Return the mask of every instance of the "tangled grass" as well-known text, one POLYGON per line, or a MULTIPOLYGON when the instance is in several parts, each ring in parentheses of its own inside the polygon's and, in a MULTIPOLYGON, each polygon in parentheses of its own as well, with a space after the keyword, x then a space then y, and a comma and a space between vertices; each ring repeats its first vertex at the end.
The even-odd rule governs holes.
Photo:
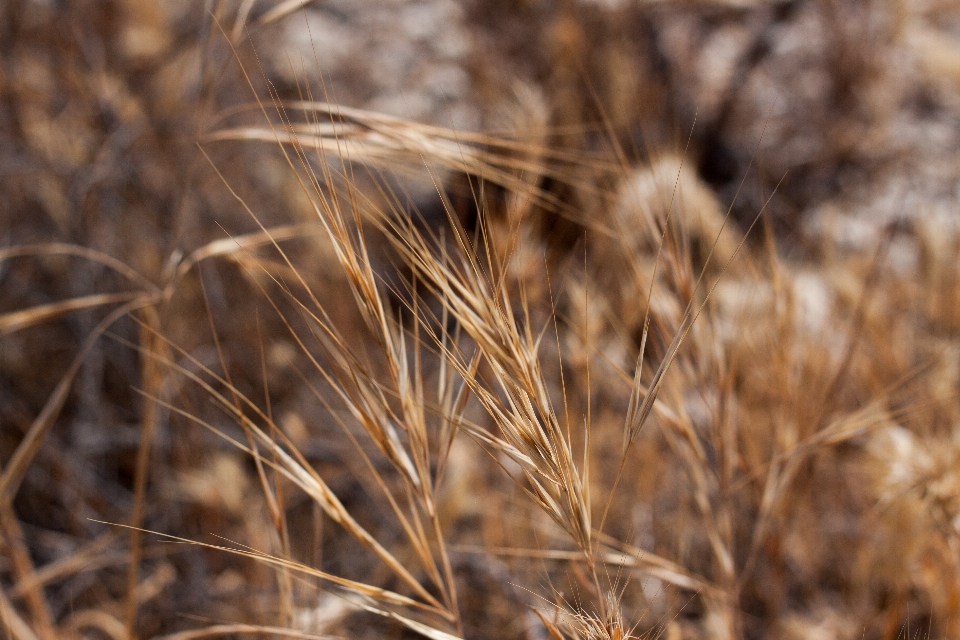
MULTIPOLYGON (((248 31, 298 17, 298 1, 256 15, 252 3, 220 4, 189 58, 241 62, 230 82, 202 67, 193 99, 165 103, 133 90, 142 74, 180 83, 181 55, 145 72, 143 60, 65 72, 76 101, 51 114, 46 76, 0 76, 12 130, 31 159, 3 183, 11 240, 0 251, 0 401, 0 620, 11 638, 375 637, 585 639, 956 637, 960 630, 960 480, 957 476, 960 301, 955 217, 917 210, 890 218, 856 213, 850 190, 818 196, 824 172, 894 175, 909 153, 883 136, 902 114, 872 110, 880 97, 907 92, 851 46, 861 32, 844 26, 820 49, 839 97, 853 81, 865 104, 837 111, 859 144, 838 124, 811 159, 796 141, 816 138, 793 104, 766 119, 771 132, 736 124, 762 101, 737 105, 701 92, 682 54, 668 78, 649 76, 644 90, 661 89, 708 111, 704 134, 692 123, 681 143, 657 142, 639 153, 603 83, 576 93, 578 45, 587 79, 603 78, 624 51, 603 43, 599 8, 580 8, 553 17, 547 90, 513 86, 507 130, 492 136, 336 105, 306 73, 294 87, 280 87, 244 44, 248 31), (764 176, 794 162, 802 179, 764 176), (599 111, 599 134, 579 125, 591 110, 599 111), (727 158, 737 177, 717 174, 717 159, 727 158), (783 144, 783 157, 770 157, 769 136, 783 144), (189 129, 188 145, 166 139, 189 129), (21 221, 36 209, 44 221, 21 221)), ((691 21, 755 19, 767 25, 740 61, 734 89, 763 93, 763 66, 778 28, 787 42, 820 17, 854 25, 855 3, 745 3, 637 8, 669 34, 691 21)), ((875 54, 913 56, 941 86, 926 108, 957 116, 942 54, 954 46, 938 26, 951 8, 932 4, 922 11, 902 7, 895 38, 879 19, 862 27, 875 54)), ((22 1, 5 9, 17 36, 3 53, 9 68, 39 70, 36 6, 22 1)), ((131 2, 125 28, 153 25, 131 2)), ((49 54, 79 65, 70 46, 49 44, 49 54)), ((77 47, 108 38, 86 23, 77 47)))

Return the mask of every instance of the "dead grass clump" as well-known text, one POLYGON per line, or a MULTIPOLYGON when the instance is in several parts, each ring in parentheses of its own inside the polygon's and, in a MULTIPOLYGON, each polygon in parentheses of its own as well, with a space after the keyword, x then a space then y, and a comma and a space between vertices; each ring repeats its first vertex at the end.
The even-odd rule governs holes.
POLYGON ((407 41, 358 35, 358 25, 380 24, 357 7, 318 3, 215 3, 210 14, 131 0, 58 6, 23 0, 0 5, 0 216, 0 406, 0 625, 16 639, 216 636, 498 638, 950 638, 960 633, 960 487, 956 473, 960 342, 953 146, 960 133, 949 2, 895 8, 870 2, 524 3, 398 3, 390 9, 407 41), (352 52, 362 40, 382 63, 391 54, 397 79, 374 73, 346 91, 348 106, 312 73, 317 65, 339 84, 356 74, 356 54, 287 60, 271 37, 303 36, 297 20, 325 46, 352 52), (400 117, 412 104, 423 115, 457 113, 497 135, 400 117), (448 20, 448 38, 426 42, 417 20, 448 20), (391 99, 401 77, 433 93, 391 99), (437 77, 457 80, 450 104, 442 105, 437 77))

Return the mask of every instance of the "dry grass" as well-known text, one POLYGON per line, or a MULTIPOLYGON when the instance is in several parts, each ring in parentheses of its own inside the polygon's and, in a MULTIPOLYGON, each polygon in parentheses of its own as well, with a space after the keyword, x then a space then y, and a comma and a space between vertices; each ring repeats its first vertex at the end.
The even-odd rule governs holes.
POLYGON ((53 4, 19 0, 0 6, 0 216, 0 629, 15 640, 70 638, 334 637, 587 639, 666 638, 951 638, 960 634, 960 404, 960 228, 956 221, 960 102, 952 3, 803 2, 469 3, 461 16, 475 38, 471 96, 491 133, 471 132, 334 103, 339 88, 313 75, 320 58, 277 73, 279 27, 318 9, 303 1, 215 3, 210 13, 137 1, 53 4))

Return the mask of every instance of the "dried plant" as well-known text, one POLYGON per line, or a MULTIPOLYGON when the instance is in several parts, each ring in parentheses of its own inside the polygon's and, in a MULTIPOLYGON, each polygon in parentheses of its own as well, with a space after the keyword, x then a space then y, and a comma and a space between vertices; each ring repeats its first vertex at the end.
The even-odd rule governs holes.
MULTIPOLYGON (((0 7, 0 238, 0 627, 11 638, 381 637, 575 639, 680 638, 951 638, 960 633, 960 480, 956 477, 960 340, 954 147, 959 107, 952 3, 801 2, 469 3, 451 14, 472 32, 469 87, 450 99, 476 105, 476 131, 392 115, 335 98, 355 59, 323 79, 326 49, 363 7, 303 2, 218 2, 203 16, 136 0, 62 5, 15 0, 0 7), (278 73, 276 40, 306 31, 313 59, 278 73)), ((416 36, 433 15, 397 2, 398 27, 423 51, 456 50, 456 38, 416 36)))

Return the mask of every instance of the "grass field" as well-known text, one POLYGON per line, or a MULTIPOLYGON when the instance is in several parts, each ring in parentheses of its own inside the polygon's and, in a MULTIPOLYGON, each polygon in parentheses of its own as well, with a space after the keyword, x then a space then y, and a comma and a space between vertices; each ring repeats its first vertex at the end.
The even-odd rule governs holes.
POLYGON ((448 0, 289 1, 7 0, 0 10, 0 630, 14 640, 244 637, 494 639, 928 639, 960 637, 960 5, 946 0, 564 0, 448 0))

